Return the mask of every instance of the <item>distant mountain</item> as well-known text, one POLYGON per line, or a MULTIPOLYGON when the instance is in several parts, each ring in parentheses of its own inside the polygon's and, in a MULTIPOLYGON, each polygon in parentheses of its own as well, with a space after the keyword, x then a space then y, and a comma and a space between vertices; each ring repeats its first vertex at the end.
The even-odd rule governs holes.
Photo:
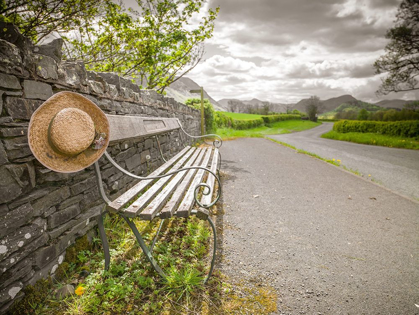
MULTIPOLYGON (((335 109, 341 105, 343 103, 357 102, 357 99, 350 95, 343 95, 341 96, 321 101, 322 105, 318 113, 322 113, 331 111, 335 109)), ((309 103, 309 98, 307 99, 303 99, 293 106, 292 109, 296 109, 300 111, 305 112, 306 111, 306 107, 309 103)))
MULTIPOLYGON (((190 90, 195 90, 200 89, 199 85, 191 79, 186 77, 182 77, 165 89, 167 96, 173 98, 177 101, 181 103, 185 103, 187 99, 192 98, 200 98, 200 94, 194 93, 190 93, 190 90)), ((224 109, 204 90, 204 98, 209 99, 215 110, 220 111, 224 111, 224 109)))
POLYGON ((406 104, 413 101, 399 100, 401 99, 396 99, 392 100, 385 100, 375 103, 375 105, 386 108, 390 108, 403 109, 405 104, 406 104))

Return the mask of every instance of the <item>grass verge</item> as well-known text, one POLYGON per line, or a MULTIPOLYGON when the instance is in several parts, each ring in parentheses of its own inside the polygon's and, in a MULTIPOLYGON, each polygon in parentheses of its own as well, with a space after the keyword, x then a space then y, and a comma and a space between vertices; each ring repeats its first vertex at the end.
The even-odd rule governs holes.
POLYGON ((270 124, 269 126, 262 126, 255 128, 243 130, 238 130, 227 128, 223 128, 217 129, 216 133, 222 137, 225 140, 238 138, 253 137, 261 138, 267 135, 281 134, 290 133, 294 132, 301 131, 313 128, 321 124, 309 121, 299 120, 290 120, 286 121, 282 121, 270 124))
MULTIPOLYGON (((167 275, 167 280, 163 280, 152 268, 137 244, 134 236, 125 222, 115 215, 108 215, 105 219, 105 227, 111 247, 111 266, 108 272, 103 272, 104 257, 99 240, 94 240, 94 245, 91 249, 79 251, 75 254, 75 260, 70 262, 65 261, 62 265, 66 265, 61 282, 50 288, 47 298, 32 305, 30 314, 54 315, 59 314, 65 315, 98 314, 106 315, 139 314, 241 314, 244 309, 250 314, 269 314, 276 311, 276 292, 272 289, 261 285, 256 289, 230 283, 217 269, 207 284, 203 285, 206 269, 209 265, 208 256, 210 245, 211 230, 207 222, 195 218, 166 220, 158 241, 155 246, 153 255, 167 275), (57 290, 66 284, 73 284, 77 293, 61 300, 55 298, 57 290)), ((159 225, 159 220, 148 222, 139 220, 135 222, 147 244, 151 242, 159 225)))
POLYGON ((404 138, 392 136, 378 134, 372 133, 359 133, 357 132, 341 133, 331 130, 320 137, 324 138, 342 141, 354 142, 355 143, 373 145, 389 147, 396 148, 401 148, 408 149, 419 150, 419 141, 411 138, 404 138))

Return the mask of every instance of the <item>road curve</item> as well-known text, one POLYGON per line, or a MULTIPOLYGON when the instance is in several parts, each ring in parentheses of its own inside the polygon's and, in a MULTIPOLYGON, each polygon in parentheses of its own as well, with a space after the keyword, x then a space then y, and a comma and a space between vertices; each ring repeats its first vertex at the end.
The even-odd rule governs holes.
POLYGON ((314 153, 324 158, 341 160, 341 164, 352 170, 357 171, 363 175, 363 177, 372 179, 376 182, 394 191, 411 198, 419 199, 419 150, 412 150, 392 148, 359 144, 348 142, 319 138, 322 134, 332 129, 334 123, 325 123, 315 128, 301 132, 288 134, 268 136, 271 138, 291 145, 299 149, 314 153))

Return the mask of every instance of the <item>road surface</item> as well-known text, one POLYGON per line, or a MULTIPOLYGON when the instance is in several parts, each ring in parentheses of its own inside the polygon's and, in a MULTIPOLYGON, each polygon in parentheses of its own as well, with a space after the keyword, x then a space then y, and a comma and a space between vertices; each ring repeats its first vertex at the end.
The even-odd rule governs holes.
MULTIPOLYGON (((225 228, 220 234, 220 248, 222 260, 219 267, 223 273, 241 282, 256 283, 276 289, 278 310, 275 314, 331 314, 376 315, 419 314, 419 266, 418 236, 419 226, 419 203, 399 195, 327 163, 265 139, 239 139, 224 143, 221 152, 223 158, 222 170, 225 174, 223 189, 223 207, 225 214, 217 217, 217 225, 225 228)), ((334 149, 330 149, 336 159, 347 157, 334 149)))
POLYGON ((392 148, 359 144, 348 142, 319 138, 322 134, 332 129, 334 123, 325 123, 315 128, 301 132, 288 134, 268 136, 270 138, 290 144, 298 148, 314 153, 324 158, 341 160, 341 164, 352 170, 357 171, 362 174, 364 178, 370 178, 382 185, 405 196, 419 200, 419 150, 412 150, 392 148))

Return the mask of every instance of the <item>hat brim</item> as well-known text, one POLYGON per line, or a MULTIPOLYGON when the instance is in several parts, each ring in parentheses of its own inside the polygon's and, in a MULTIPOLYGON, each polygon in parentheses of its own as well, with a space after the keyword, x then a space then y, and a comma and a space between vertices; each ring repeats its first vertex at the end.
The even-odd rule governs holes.
POLYGON ((106 116, 98 106, 88 99, 77 93, 71 92, 59 92, 51 97, 42 104, 33 114, 30 121, 28 131, 28 140, 30 149, 39 162, 48 168, 57 172, 66 173, 71 173, 79 171, 91 165, 99 159, 104 153, 109 143, 110 135, 110 129, 108 120, 106 116), (79 154, 72 156, 65 155, 55 150, 49 139, 49 127, 52 120, 56 114, 66 108, 76 108, 82 110, 88 114, 94 122, 96 133, 106 133, 105 144, 99 149, 88 148, 79 154))

